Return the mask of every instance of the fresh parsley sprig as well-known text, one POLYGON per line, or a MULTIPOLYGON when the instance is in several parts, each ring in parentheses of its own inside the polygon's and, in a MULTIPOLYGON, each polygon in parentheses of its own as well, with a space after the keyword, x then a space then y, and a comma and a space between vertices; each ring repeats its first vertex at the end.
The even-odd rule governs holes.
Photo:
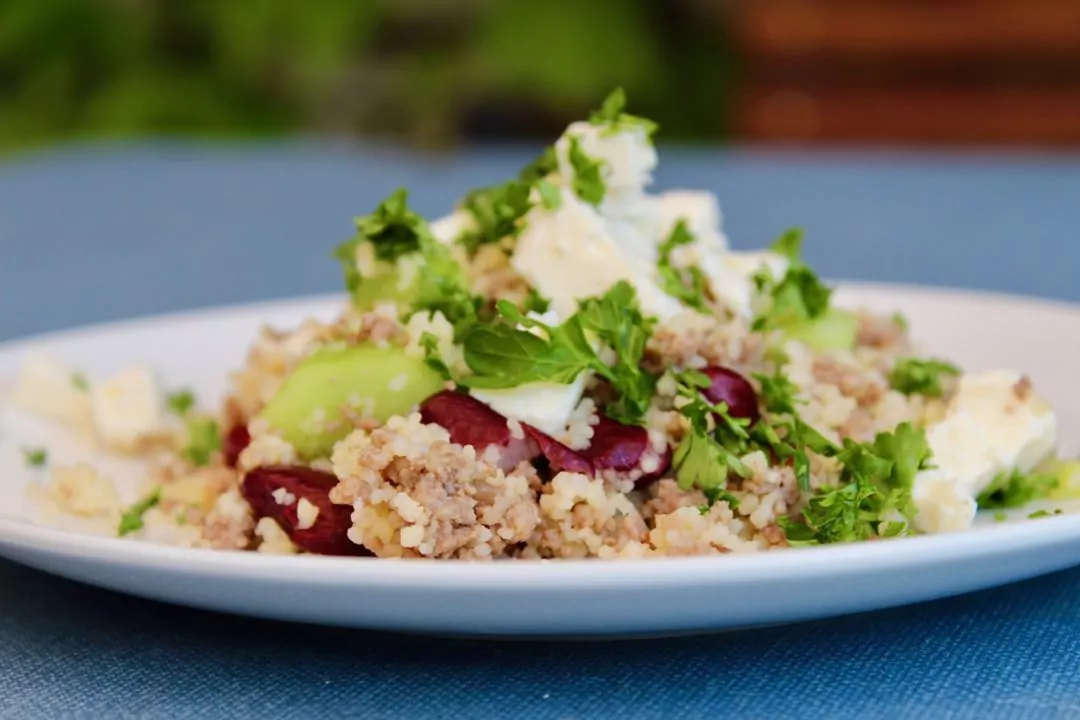
POLYGON ((213 419, 208 417, 192 417, 186 421, 187 442, 180 452, 182 457, 196 467, 201 467, 207 465, 215 452, 221 449, 222 445, 221 436, 217 422, 213 419))
POLYGON ((1057 489, 1060 481, 1058 475, 1041 473, 1026 473, 1014 468, 1012 471, 1000 473, 993 479, 989 485, 976 499, 979 509, 1001 509, 1021 507, 1034 500, 1045 497, 1057 489))
POLYGON ((604 134, 614 134, 630 129, 639 128, 645 132, 646 136, 651 137, 659 127, 654 121, 641 117, 629 114, 625 112, 627 101, 626 93, 622 87, 617 87, 606 97, 599 109, 590 114, 589 123, 595 126, 604 127, 604 134))
POLYGON ((580 138, 571 134, 568 139, 568 151, 567 158, 574 173, 571 186, 576 195, 584 201, 593 205, 599 205, 604 199, 606 192, 606 186, 604 175, 605 162, 586 153, 582 147, 580 138))
POLYGON ((792 324, 815 319, 825 314, 828 309, 832 291, 801 259, 803 232, 799 229, 793 229, 784 233, 773 245, 771 249, 787 258, 790 264, 783 278, 777 279, 767 270, 758 273, 754 278, 758 291, 770 297, 769 307, 753 321, 752 330, 759 331, 779 329, 792 324))
POLYGON ((706 279, 700 267, 693 265, 683 269, 676 268, 672 263, 672 255, 676 248, 692 244, 695 240, 685 221, 680 219, 674 227, 668 237, 660 244, 657 264, 658 276, 662 290, 667 294, 680 300, 686 305, 702 313, 709 314, 710 310, 706 301, 706 279))
POLYGON ((895 364, 889 376, 889 383, 892 388, 906 395, 921 394, 930 397, 940 397, 943 392, 942 382, 947 377, 953 377, 959 375, 959 368, 949 363, 933 359, 901 358, 895 364))
POLYGON ((48 450, 43 447, 23 447, 22 452, 25 463, 30 467, 44 467, 48 461, 48 450))
POLYGON ((891 433, 879 433, 871 443, 857 443, 847 439, 837 457, 842 464, 840 485, 821 488, 812 495, 803 510, 801 522, 783 518, 780 523, 792 545, 824 544, 865 540, 871 537, 894 537, 908 534, 915 511, 911 493, 917 471, 927 468, 932 454, 924 433, 909 423, 902 423, 891 433))
POLYGON ((727 497, 727 482, 731 474, 741 477, 750 476, 750 470, 740 458, 750 450, 749 420, 731 418, 725 404, 714 405, 705 400, 701 391, 710 384, 709 377, 695 371, 685 371, 674 375, 680 399, 679 410, 689 423, 688 432, 676 449, 671 461, 679 487, 685 491, 695 487, 712 494, 709 506, 718 499, 727 497))
POLYGON ((572 383, 583 371, 593 371, 610 383, 617 394, 617 400, 606 408, 607 415, 620 422, 637 423, 647 411, 657 378, 640 366, 653 321, 641 314, 633 287, 625 282, 619 282, 602 296, 582 300, 576 313, 560 325, 551 326, 527 316, 511 303, 504 301, 497 304, 498 317, 491 321, 478 323, 466 332, 463 339, 464 357, 473 374, 458 380, 465 386, 480 388, 510 388, 531 382, 572 383), (615 362, 609 366, 601 357, 593 343, 609 347, 615 352, 615 362))
POLYGON ((473 227, 466 231, 457 239, 472 256, 481 245, 499 242, 505 238, 514 236, 520 231, 520 221, 533 205, 530 201, 531 187, 529 183, 518 180, 512 180, 502 184, 475 190, 467 194, 461 204, 462 209, 470 213, 474 221, 473 227))
POLYGON ((426 221, 409 208, 407 190, 398 189, 369 215, 356 219, 357 235, 337 248, 334 254, 342 263, 347 288, 354 293, 365 280, 357 266, 357 249, 361 243, 371 243, 376 259, 393 264, 407 256, 419 255, 423 266, 416 276, 412 290, 411 301, 404 314, 409 315, 421 311, 441 311, 459 332, 476 320, 482 301, 471 293, 462 268, 452 256, 450 250, 434 238, 426 221))
POLYGON ((144 528, 144 516, 146 512, 160 503, 161 499, 161 488, 157 487, 146 496, 134 504, 123 513, 119 522, 117 534, 121 537, 144 528))

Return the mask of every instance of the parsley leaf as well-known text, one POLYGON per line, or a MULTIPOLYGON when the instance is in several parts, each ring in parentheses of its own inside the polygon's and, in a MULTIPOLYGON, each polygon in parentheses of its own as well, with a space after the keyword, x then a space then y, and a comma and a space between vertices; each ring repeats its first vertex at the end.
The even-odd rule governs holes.
POLYGON ((72 385, 77 389, 83 392, 87 392, 89 389, 89 382, 84 373, 76 372, 71 375, 72 385))
POLYGON ((400 258, 420 251, 425 237, 431 237, 426 221, 409 208, 407 190, 399 188, 370 214, 356 219, 357 234, 351 239, 340 245, 334 250, 334 256, 342 263, 346 288, 354 293, 364 280, 357 266, 357 250, 362 242, 372 243, 375 258, 393 264, 400 258))
POLYGON ((778 280, 766 269, 753 277, 759 291, 771 296, 771 303, 767 311, 756 318, 751 328, 756 331, 780 329, 786 326, 817 318, 825 314, 833 291, 800 259, 803 233, 799 228, 786 231, 773 245, 772 250, 788 258, 789 265, 784 277, 778 280))
POLYGON ((463 336, 464 359, 474 374, 460 379, 462 385, 480 388, 511 388, 530 382, 544 381, 565 384, 573 382, 581 372, 591 369, 610 383, 619 398, 605 410, 609 416, 621 422, 638 422, 647 409, 652 396, 656 378, 641 368, 641 361, 652 324, 638 309, 635 290, 628 283, 619 282, 603 296, 585 299, 579 305, 579 311, 560 326, 550 326, 526 317, 511 303, 504 301, 497 305, 499 316, 490 322, 476 323, 463 336), (611 367, 604 362, 587 337, 588 332, 613 349, 617 359, 611 367))
POLYGON ((589 155, 582 149, 580 137, 570 135, 568 142, 569 146, 568 157, 569 162, 574 171, 572 186, 575 193, 584 201, 597 206, 603 201, 606 191, 606 186, 603 175, 604 162, 589 155))
POLYGON ((840 485, 820 488, 811 496, 803 510, 803 522, 782 519, 781 524, 791 544, 822 544, 864 540, 872 536, 893 537, 907 534, 915 511, 911 493, 916 473, 927 465, 930 457, 930 449, 923 432, 909 423, 903 423, 892 433, 880 433, 872 443, 860 444, 847 439, 837 455, 843 466, 840 485))
POLYGON ((144 527, 143 517, 148 510, 158 505, 161 500, 161 490, 159 486, 145 497, 134 504, 123 513, 118 526, 118 536, 122 537, 128 534, 139 530, 144 527))
POLYGON ((1032 501, 1046 496, 1058 487, 1059 480, 1056 475, 1023 472, 1018 469, 1001 473, 994 478, 989 485, 977 498, 977 504, 980 509, 1014 508, 1023 506, 1032 501))
POLYGON ((613 134, 636 127, 641 128, 647 136, 653 135, 658 128, 656 123, 648 119, 632 115, 624 112, 627 100, 623 87, 618 87, 607 96, 599 109, 590 114, 589 123, 596 126, 606 126, 604 134, 613 134))
POLYGON ((409 314, 420 312, 441 312, 455 328, 455 337, 460 337, 465 330, 478 320, 484 300, 472 294, 462 268, 451 255, 449 249, 433 240, 424 248, 425 262, 417 276, 416 295, 409 314))
POLYGON ((469 193, 462 202, 463 209, 470 213, 474 220, 474 227, 464 232, 458 240, 472 256, 482 244, 496 243, 504 238, 515 236, 521 228, 520 221, 532 207, 530 200, 531 187, 529 183, 518 180, 512 180, 503 184, 475 190, 469 193))
POLYGON ((172 393, 166 397, 167 406, 172 413, 180 417, 184 416, 195 406, 195 395, 189 390, 183 389, 172 393))
POLYGON ((796 405, 801 401, 797 398, 799 390, 798 386, 783 374, 783 365, 778 365, 773 375, 756 374, 752 375, 758 382, 760 386, 760 396, 767 412, 774 414, 796 414, 796 405))
POLYGON ((892 370, 889 377, 890 387, 906 395, 919 394, 934 397, 942 396, 943 389, 941 384, 943 377, 959 375, 959 369, 954 365, 934 359, 902 358, 897 361, 892 370))
POLYGON ((421 334, 419 343, 424 352, 424 361, 426 365, 434 370, 446 380, 452 379, 451 372, 442 357, 439 347, 439 338, 430 332, 426 331, 421 334))
POLYGON ((540 197, 542 205, 548 210, 556 210, 561 207, 563 199, 559 187, 549 180, 542 179, 537 182, 535 186, 540 197))
MULTIPOLYGON (((743 477, 750 476, 750 471, 739 457, 749 451, 749 434, 746 428, 749 421, 732 419, 725 405, 713 405, 704 399, 701 390, 709 384, 709 378, 695 371, 686 371, 675 376, 679 394, 684 400, 679 410, 689 422, 691 428, 674 452, 672 464, 679 487, 685 491, 697 486, 705 492, 708 499, 711 493, 726 492, 726 485, 730 473, 743 477)), ((716 501, 711 499, 709 505, 716 501)))
POLYGON ((787 258, 789 262, 796 263, 801 262, 801 249, 804 236, 804 231, 800 228, 793 228, 784 232, 773 244, 770 249, 775 252, 787 258))
POLYGON ((181 456, 193 465, 200 467, 209 464, 213 453, 221 449, 221 440, 217 422, 211 418, 191 418, 187 423, 187 432, 188 438, 186 446, 181 450, 181 456))
POLYGON ((521 170, 518 176, 519 180, 531 184, 535 184, 542 180, 556 170, 558 166, 557 157, 553 146, 547 146, 539 156, 521 170))
POLYGON ((689 307, 706 314, 710 312, 705 299, 706 280, 700 268, 696 266, 689 267, 682 271, 672 265, 671 256, 677 247, 691 244, 696 240, 688 228, 685 220, 680 219, 668 237, 659 247, 659 255, 657 264, 660 286, 665 293, 680 300, 689 307))
POLYGON ((23 447, 22 451, 26 464, 31 467, 42 467, 48 462, 48 451, 42 447, 23 447))
MULTIPOLYGON (((399 189, 367 216, 357 219, 358 235, 335 250, 335 256, 342 262, 346 284, 350 292, 354 293, 364 280, 357 266, 357 249, 362 242, 371 243, 377 259, 393 264, 405 256, 419 255, 423 262, 411 289, 410 302, 404 314, 409 315, 422 310, 439 311, 454 325, 456 333, 460 333, 476 319, 483 300, 472 295, 463 270, 451 254, 451 250, 434 238, 426 221, 409 208, 406 190, 399 189)), ((490 209, 485 200, 479 204, 490 209)))
POLYGON ((545 297, 534 289, 530 288, 523 303, 522 311, 526 313, 532 312, 541 314, 548 311, 551 302, 549 298, 545 297))

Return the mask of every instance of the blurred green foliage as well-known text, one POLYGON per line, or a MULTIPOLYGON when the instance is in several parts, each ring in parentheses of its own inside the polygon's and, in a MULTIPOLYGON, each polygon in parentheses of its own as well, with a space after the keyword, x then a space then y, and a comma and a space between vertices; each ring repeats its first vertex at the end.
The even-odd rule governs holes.
POLYGON ((74 137, 125 137, 147 135, 244 136, 298 132, 335 135, 393 135, 423 145, 443 145, 464 139, 550 135, 594 105, 616 84, 628 88, 634 111, 657 118, 667 138, 712 138, 722 134, 732 63, 718 23, 693 0, 170 0, 0 0, 0 150, 74 137))

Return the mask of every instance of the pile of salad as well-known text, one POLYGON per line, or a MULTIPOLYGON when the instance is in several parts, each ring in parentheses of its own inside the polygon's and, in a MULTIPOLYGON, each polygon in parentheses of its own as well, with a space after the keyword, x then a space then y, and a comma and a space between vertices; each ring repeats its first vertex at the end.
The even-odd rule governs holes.
POLYGON ((429 222, 412 210, 402 188, 356 222, 356 235, 336 249, 349 298, 335 319, 260 331, 218 412, 201 411, 191 393, 163 390, 150 367, 130 367, 111 377, 87 378, 53 358, 31 356, 15 388, 15 405, 87 432, 110 450, 146 460, 145 485, 139 499, 122 498, 106 472, 89 464, 51 464, 47 448, 26 448, 26 463, 43 468, 34 492, 51 519, 127 538, 214 549, 409 558, 631 558, 757 551, 964 530, 980 510, 1021 507, 1033 500, 1076 495, 1076 462, 1056 459, 1056 416, 1022 373, 1006 370, 970 374, 916 351, 903 318, 838 308, 828 287, 801 258, 802 231, 788 230, 765 251, 730 251, 714 195, 685 189, 651 194, 656 124, 625 112, 625 94, 616 89, 587 120, 574 123, 535 160, 501 185, 470 190, 448 216, 429 222))

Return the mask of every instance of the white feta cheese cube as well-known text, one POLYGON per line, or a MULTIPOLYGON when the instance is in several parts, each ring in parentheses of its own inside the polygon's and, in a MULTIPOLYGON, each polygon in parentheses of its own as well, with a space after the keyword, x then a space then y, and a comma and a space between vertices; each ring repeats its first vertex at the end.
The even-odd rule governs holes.
POLYGON ((654 279, 656 269, 626 251, 614 237, 606 220, 594 207, 582 201, 571 192, 563 189, 561 206, 553 210, 535 206, 529 213, 510 262, 514 269, 542 294, 552 299, 552 309, 565 318, 577 311, 577 302, 581 299, 602 294, 618 281, 625 280, 635 285, 643 312, 665 319, 678 314, 683 307, 677 300, 663 293, 654 279))
POLYGON ((28 412, 49 420, 60 422, 73 427, 84 427, 89 425, 90 415, 90 398, 86 388, 80 388, 76 380, 76 373, 70 368, 49 355, 42 353, 31 353, 25 358, 11 396, 12 403, 28 412))
POLYGON ((1034 395, 1021 374, 1010 371, 990 371, 962 376, 943 419, 927 428, 927 439, 933 454, 934 469, 921 472, 916 477, 913 496, 917 511, 916 526, 926 532, 943 532, 969 527, 974 517, 975 499, 998 474, 1016 469, 1027 473, 1052 453, 1057 443, 1057 418, 1045 401, 1034 395), (943 504, 953 509, 942 509, 943 504))
POLYGON ((105 443, 118 449, 132 449, 147 437, 163 431, 165 424, 164 405, 162 393, 152 372, 147 367, 137 366, 123 371, 103 382, 95 384, 91 389, 91 407, 95 427, 100 437, 105 443))
POLYGON ((474 389, 471 394, 476 398, 509 419, 528 424, 550 435, 558 434, 564 431, 583 394, 588 374, 583 372, 571 384, 559 384, 547 382, 528 383, 514 388, 504 389, 474 389))
POLYGON ((733 312, 738 316, 749 318, 755 313, 755 303, 758 293, 753 277, 765 268, 776 278, 781 278, 787 271, 789 263, 785 256, 770 251, 752 252, 705 253, 700 259, 700 267, 708 282, 713 295, 720 300, 733 312))
POLYGON ((649 135, 642 126, 632 125, 614 131, 607 125, 595 125, 582 121, 571 124, 554 145, 560 174, 569 187, 575 174, 570 158, 571 138, 576 138, 582 151, 587 155, 603 163, 603 177, 606 187, 603 205, 616 205, 638 200, 646 187, 652 182, 652 173, 658 162, 657 154, 649 135))
POLYGON ((429 223, 430 229, 436 240, 444 244, 452 244, 465 232, 475 228, 475 220, 472 214, 464 210, 458 209, 443 217, 429 223))
POLYGON ((688 230, 696 239, 695 248, 701 255, 726 251, 729 245, 728 240, 721 230, 721 214, 717 198, 713 193, 705 191, 673 190, 659 195, 656 200, 660 215, 659 226, 659 242, 666 239, 680 220, 685 221, 688 230))

